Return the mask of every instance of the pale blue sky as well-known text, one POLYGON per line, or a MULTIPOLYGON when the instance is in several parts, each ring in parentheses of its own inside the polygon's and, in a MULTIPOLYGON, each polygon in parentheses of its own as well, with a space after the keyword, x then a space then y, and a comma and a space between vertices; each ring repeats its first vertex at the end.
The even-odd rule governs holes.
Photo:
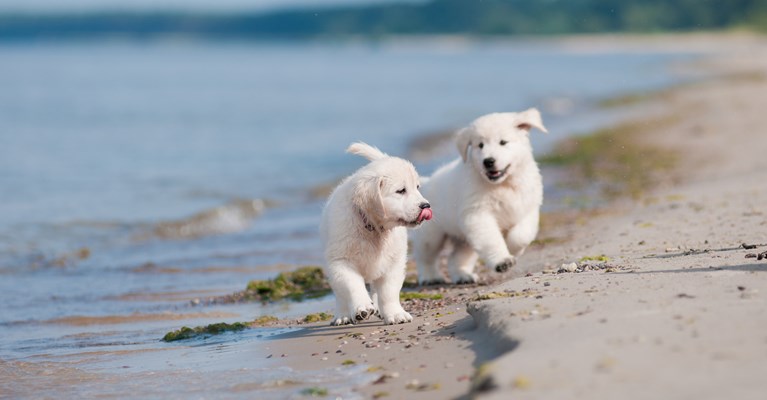
POLYGON ((0 12, 18 11, 29 12, 75 12, 99 10, 172 10, 221 12, 247 10, 257 11, 306 6, 324 6, 342 4, 349 5, 353 4, 360 5, 390 2, 422 2, 426 0, 1 0, 0 5, 0 12))

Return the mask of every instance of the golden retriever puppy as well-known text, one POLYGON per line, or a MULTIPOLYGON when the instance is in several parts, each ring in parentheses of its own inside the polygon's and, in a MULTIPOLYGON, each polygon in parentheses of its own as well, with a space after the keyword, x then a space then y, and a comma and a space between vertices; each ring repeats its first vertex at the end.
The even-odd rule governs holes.
POLYGON ((403 309, 400 303, 399 296, 405 277, 407 254, 407 227, 415 227, 432 217, 430 205, 419 191, 419 176, 411 163, 400 158, 389 156, 375 148, 363 143, 354 143, 346 151, 367 158, 370 162, 340 183, 331 194, 323 211, 320 229, 326 257, 325 273, 336 298, 336 312, 331 325, 355 324, 375 314, 380 316, 386 324, 398 324, 412 321, 412 316, 403 309), (370 284, 370 294, 366 288, 366 283, 370 284))
POLYGON ((482 116, 457 133, 456 142, 460 157, 440 168, 429 178, 424 180, 422 192, 432 200, 432 208, 439 218, 415 232, 413 244, 420 284, 444 283, 445 280, 439 270, 441 252, 449 243, 451 251, 448 257, 448 273, 453 283, 474 283, 479 276, 473 271, 478 258, 500 273, 515 265, 516 259, 537 236, 539 221, 539 211, 543 197, 542 177, 533 155, 528 133, 534 128, 546 132, 537 108, 518 113, 495 113, 482 116))

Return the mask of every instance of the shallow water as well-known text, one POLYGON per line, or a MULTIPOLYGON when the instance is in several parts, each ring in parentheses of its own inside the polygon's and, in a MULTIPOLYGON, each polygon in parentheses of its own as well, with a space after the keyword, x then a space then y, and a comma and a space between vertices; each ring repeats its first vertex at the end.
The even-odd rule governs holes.
MULTIPOLYGON (((461 126, 483 113, 539 106, 551 135, 533 134, 534 149, 544 153, 557 138, 589 130, 621 116, 596 111, 594 104, 601 99, 629 92, 652 90, 680 82, 667 66, 693 55, 625 53, 580 53, 554 44, 429 41, 367 44, 226 44, 196 43, 129 44, 113 43, 25 44, 0 46, 0 302, 0 392, 20 397, 120 397, 126 393, 143 397, 243 397, 256 389, 261 397, 284 397, 315 381, 332 388, 332 393, 346 396, 365 374, 345 369, 297 375, 263 353, 263 336, 280 332, 266 329, 177 344, 159 342, 164 333, 181 326, 250 320, 259 315, 298 316, 331 308, 331 298, 295 304, 202 305, 205 299, 243 290, 249 279, 265 279, 294 266, 321 263, 317 226, 323 199, 312 196, 311 189, 333 182, 362 165, 363 161, 342 152, 351 141, 364 140, 398 156, 412 154, 409 144, 421 135, 461 126), (274 384, 288 378, 302 383, 274 384)), ((416 167, 425 175, 454 154, 449 150, 416 158, 416 167)), ((556 202, 556 189, 547 187, 547 203, 556 202)))

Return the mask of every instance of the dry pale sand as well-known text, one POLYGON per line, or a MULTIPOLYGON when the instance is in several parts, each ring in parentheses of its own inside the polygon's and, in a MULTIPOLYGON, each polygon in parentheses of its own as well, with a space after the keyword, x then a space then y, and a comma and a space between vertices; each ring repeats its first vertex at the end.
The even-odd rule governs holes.
MULTIPOLYGON (((372 382, 358 389, 363 398, 399 399, 476 397, 483 399, 529 398, 540 399, 572 398, 763 399, 767 390, 767 263, 745 255, 767 251, 767 38, 744 36, 700 36, 680 38, 628 39, 631 49, 703 47, 717 50, 715 57, 697 66, 724 77, 688 86, 649 101, 662 102, 662 113, 643 116, 649 120, 674 116, 661 130, 648 130, 643 140, 679 151, 678 184, 656 189, 638 201, 616 202, 607 213, 555 228, 551 234, 568 240, 531 251, 520 260, 519 270, 531 273, 492 287, 450 289, 449 295, 460 300, 456 305, 421 313, 412 324, 385 327, 379 321, 343 328, 316 326, 270 343, 272 352, 282 355, 289 366, 300 369, 339 367, 347 360, 370 366, 372 382), (615 269, 582 272, 544 273, 565 263, 604 254, 615 269), (505 293, 513 297, 466 302, 476 291, 505 293), (751 250, 739 248, 742 243, 763 245, 751 250)), ((608 47, 620 48, 620 41, 606 41, 608 47)), ((570 46, 588 48, 587 43, 567 42, 570 46)))

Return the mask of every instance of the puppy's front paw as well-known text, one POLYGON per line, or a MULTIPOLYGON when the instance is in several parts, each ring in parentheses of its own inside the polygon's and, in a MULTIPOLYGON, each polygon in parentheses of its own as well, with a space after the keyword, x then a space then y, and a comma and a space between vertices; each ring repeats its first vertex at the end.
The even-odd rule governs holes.
POLYGON ((379 313, 375 306, 371 303, 360 306, 353 308, 355 310, 354 315, 354 319, 353 324, 366 319, 373 315, 379 313))
POLYGON ((479 278, 478 274, 474 273, 458 272, 458 274, 453 277, 453 283, 458 284, 473 284, 478 282, 479 278))
POLYGON ((500 273, 506 272, 509 269, 513 267, 516 263, 516 259, 514 258, 508 258, 510 259, 506 259, 499 263, 495 265, 495 270, 500 273))
POLYGON ((391 325, 395 324, 399 324, 411 322, 413 318, 410 314, 400 307, 397 311, 390 313, 381 315, 383 320, 384 320, 385 324, 391 325))
POLYGON ((337 316, 331 320, 331 326, 338 326, 352 324, 352 320, 349 318, 345 316, 341 317, 337 316))

